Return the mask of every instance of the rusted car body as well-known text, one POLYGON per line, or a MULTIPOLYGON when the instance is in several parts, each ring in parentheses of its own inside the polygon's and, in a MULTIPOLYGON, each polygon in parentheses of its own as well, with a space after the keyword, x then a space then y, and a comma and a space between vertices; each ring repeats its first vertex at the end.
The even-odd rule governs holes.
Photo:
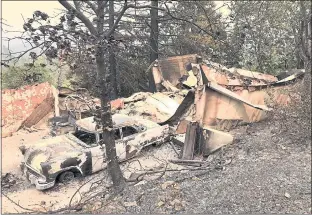
MULTIPOLYGON (((105 139, 103 144, 99 144, 102 136, 102 130, 96 128, 93 117, 89 117, 76 121, 75 131, 62 135, 41 140, 28 148, 22 147, 20 148, 24 156, 24 161, 21 166, 22 170, 31 183, 35 185, 38 190, 44 190, 54 186, 57 181, 65 182, 71 180, 77 175, 86 176, 104 169, 107 165, 105 151, 105 139)), ((169 139, 169 126, 161 126, 156 123, 143 119, 130 117, 125 115, 115 114, 113 117, 117 156, 120 162, 135 157, 144 148, 151 145, 163 143, 169 139)))

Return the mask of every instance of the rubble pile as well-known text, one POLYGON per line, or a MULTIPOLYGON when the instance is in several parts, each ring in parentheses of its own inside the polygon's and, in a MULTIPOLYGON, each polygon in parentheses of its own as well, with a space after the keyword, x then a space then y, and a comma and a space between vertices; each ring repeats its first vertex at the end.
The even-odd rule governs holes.
POLYGON ((16 185, 16 178, 13 174, 9 173, 7 173, 1 176, 1 184, 2 188, 9 188, 15 185, 16 185))
POLYGON ((139 92, 130 97, 124 99, 124 106, 115 112, 118 113, 127 115, 132 116, 139 116, 146 119, 159 123, 163 122, 170 118, 175 112, 181 102, 182 102, 184 98, 183 93, 177 94, 170 92, 159 92, 154 94, 146 92, 139 92))
POLYGON ((233 141, 233 136, 223 131, 228 131, 240 124, 252 123, 262 121, 268 117, 268 113, 271 109, 267 106, 269 100, 274 104, 288 105, 291 101, 290 96, 279 90, 301 79, 304 75, 304 70, 293 70, 280 76, 276 76, 237 68, 227 68, 222 65, 204 60, 199 55, 186 55, 167 58, 156 61, 153 67, 153 73, 154 79, 158 92, 173 92, 177 93, 185 90, 194 95, 186 96, 173 116, 166 122, 174 126, 179 137, 173 137, 176 143, 184 143, 183 153, 181 157, 185 160, 193 160, 194 154, 206 156, 223 146, 229 144, 233 141))

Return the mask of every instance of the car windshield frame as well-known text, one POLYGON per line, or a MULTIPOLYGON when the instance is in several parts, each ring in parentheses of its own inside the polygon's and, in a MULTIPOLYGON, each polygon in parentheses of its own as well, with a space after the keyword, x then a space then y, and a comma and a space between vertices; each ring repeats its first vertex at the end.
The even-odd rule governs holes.
POLYGON ((85 148, 91 148, 99 146, 98 142, 99 136, 99 132, 91 132, 80 127, 77 127, 75 131, 71 133, 71 137, 72 136, 76 139, 74 140, 78 140, 79 141, 74 141, 81 146, 83 146, 85 148), (74 135, 74 134, 77 130, 85 132, 91 134, 95 134, 96 138, 96 142, 97 141, 95 146, 92 146, 87 144, 74 135))
MULTIPOLYGON (((79 126, 76 126, 76 128, 74 132, 73 133, 72 131, 70 136, 75 138, 76 141, 75 142, 81 146, 85 148, 91 148, 99 146, 98 141, 99 143, 100 137, 102 132, 96 131, 92 132, 83 128, 79 126), (74 135, 74 134, 77 130, 96 135, 96 141, 97 141, 95 146, 91 146, 87 144, 74 135)), ((138 134, 147 130, 146 126, 133 124, 135 125, 124 125, 116 127, 113 129, 118 129, 120 133, 120 139, 114 141, 118 142, 121 141, 125 138, 126 138, 137 135, 138 134), (131 126, 133 128, 137 131, 137 133, 124 137, 123 134, 122 128, 127 127, 127 126, 131 126)))

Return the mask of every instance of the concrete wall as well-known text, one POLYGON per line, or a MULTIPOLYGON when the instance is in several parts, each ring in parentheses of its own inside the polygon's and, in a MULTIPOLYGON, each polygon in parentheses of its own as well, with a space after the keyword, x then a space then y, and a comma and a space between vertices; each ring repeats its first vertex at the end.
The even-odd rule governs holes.
POLYGON ((56 89, 48 83, 36 84, 38 85, 27 86, 17 89, 10 89, 2 90, 1 96, 2 108, 2 116, 1 123, 2 137, 10 136, 14 132, 18 129, 21 125, 32 113, 37 106, 44 100, 48 97, 55 97, 56 89))

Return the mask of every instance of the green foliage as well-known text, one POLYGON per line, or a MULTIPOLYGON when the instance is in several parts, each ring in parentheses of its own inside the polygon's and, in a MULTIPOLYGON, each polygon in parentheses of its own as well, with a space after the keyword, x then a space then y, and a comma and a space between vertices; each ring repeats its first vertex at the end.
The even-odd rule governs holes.
POLYGON ((232 33, 229 34, 229 48, 227 52, 227 60, 231 66, 240 67, 265 73, 276 74, 281 71, 293 68, 302 68, 302 60, 299 55, 299 47, 295 40, 299 26, 298 20, 299 2, 289 1, 231 1, 231 15, 233 23, 232 33))
POLYGON ((5 89, 15 89, 21 87, 21 86, 30 85, 37 83, 49 82, 50 84, 55 85, 56 81, 56 77, 55 79, 56 74, 46 66, 39 61, 34 64, 35 65, 23 64, 25 65, 12 66, 8 68, 3 68, 2 71, 2 88, 5 89))

